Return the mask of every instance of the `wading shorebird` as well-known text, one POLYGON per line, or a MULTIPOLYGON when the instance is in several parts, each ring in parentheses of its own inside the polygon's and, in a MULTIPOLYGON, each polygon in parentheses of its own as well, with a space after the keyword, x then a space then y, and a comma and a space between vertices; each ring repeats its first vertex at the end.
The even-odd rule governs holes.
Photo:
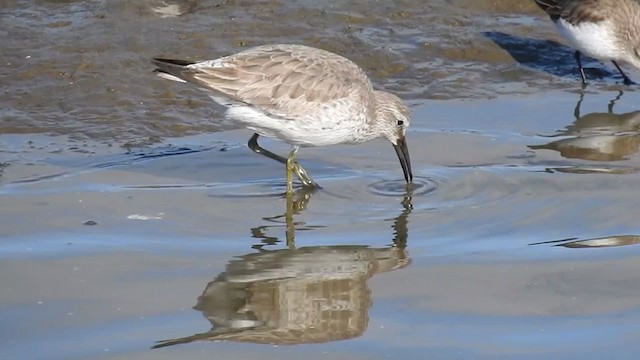
POLYGON ((537 5, 549 15, 561 34, 575 50, 574 56, 584 85, 587 84, 585 75, 581 60, 581 54, 603 61, 610 60, 621 74, 625 85, 634 84, 617 63, 620 62, 627 63, 640 69, 640 1, 636 0, 534 0, 537 5))
POLYGON ((304 186, 313 187, 317 186, 306 170, 295 161, 296 153, 300 147, 322 146, 340 144, 357 144, 380 137, 385 138, 392 143, 401 164, 406 182, 411 183, 413 178, 407 142, 405 137, 410 121, 410 112, 400 98, 387 92, 374 90, 368 77, 360 67, 351 61, 337 54, 308 46, 285 44, 257 46, 230 56, 200 62, 155 58, 151 62, 158 67, 155 71, 163 78, 194 84, 204 91, 216 102, 225 107, 224 116, 226 120, 236 122, 255 132, 247 144, 251 150, 286 165, 287 193, 292 191, 292 177, 295 173, 304 186), (286 159, 259 146, 257 140, 259 135, 274 138, 294 146, 286 159))

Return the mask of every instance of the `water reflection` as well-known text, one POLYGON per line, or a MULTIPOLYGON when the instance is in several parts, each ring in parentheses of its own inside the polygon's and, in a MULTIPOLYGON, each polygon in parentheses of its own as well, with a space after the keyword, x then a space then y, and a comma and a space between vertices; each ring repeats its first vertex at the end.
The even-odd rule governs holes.
POLYGON ((387 247, 375 248, 362 245, 346 245, 295 247, 295 230, 308 229, 305 224, 294 222, 294 215, 304 210, 313 193, 303 189, 287 198, 287 208, 285 214, 265 219, 269 221, 285 222, 287 248, 270 250, 266 246, 279 242, 278 238, 265 235, 269 228, 277 225, 261 226, 251 229, 252 236, 261 239, 261 243, 253 248, 259 251, 239 256, 228 263, 225 270, 207 285, 198 299, 194 309, 202 312, 213 327, 210 331, 180 338, 158 341, 153 348, 157 348, 205 340, 209 341, 224 340, 269 344, 289 344, 318 343, 353 338, 362 335, 368 324, 368 311, 372 303, 367 282, 373 275, 406 267, 411 262, 406 250, 408 231, 408 217, 412 209, 410 192, 402 200, 403 210, 398 216, 392 219, 394 232, 391 244, 387 247))
POLYGON ((567 137, 542 145, 534 145, 528 147, 535 150, 544 149, 558 151, 564 158, 575 158, 594 161, 614 161, 625 160, 628 156, 637 152, 640 145, 640 110, 616 115, 613 110, 616 101, 624 94, 620 90, 618 95, 609 103, 607 112, 597 112, 581 115, 580 108, 585 94, 581 94, 574 111, 575 121, 552 137, 567 137))
POLYGON ((0 162, 0 177, 1 179, 4 171, 4 168, 8 166, 10 164, 7 162, 0 162))
POLYGON ((614 236, 597 238, 581 240, 577 240, 577 238, 573 238, 534 243, 528 245, 543 245, 547 244, 553 246, 559 246, 569 248, 591 248, 614 247, 620 246, 635 245, 640 243, 640 236, 632 235, 622 235, 618 236, 614 236))
POLYGON ((199 7, 199 1, 195 0, 191 0, 171 1, 161 0, 163 1, 154 1, 149 3, 151 11, 156 15, 162 18, 175 17, 194 12, 199 7))
POLYGON ((263 218, 263 220, 268 221, 270 225, 262 225, 251 229, 252 237, 262 240, 260 244, 253 247, 259 249, 266 245, 274 245, 281 241, 276 237, 267 235, 267 230, 280 227, 285 227, 286 244, 291 249, 295 248, 295 230, 310 230, 322 226, 308 226, 302 222, 294 222, 294 216, 305 210, 311 197, 316 190, 303 187, 293 193, 285 193, 286 205, 286 210, 284 214, 263 218))

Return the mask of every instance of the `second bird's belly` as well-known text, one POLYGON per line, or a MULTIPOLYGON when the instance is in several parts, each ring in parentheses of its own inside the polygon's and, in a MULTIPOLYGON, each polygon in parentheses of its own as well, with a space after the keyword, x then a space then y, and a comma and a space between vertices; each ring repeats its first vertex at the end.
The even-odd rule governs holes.
POLYGON ((620 50, 617 44, 614 34, 613 24, 607 20, 596 23, 588 22, 584 22, 577 25, 573 25, 560 18, 556 24, 560 32, 570 43, 574 48, 587 56, 601 60, 615 60, 621 57, 620 50))

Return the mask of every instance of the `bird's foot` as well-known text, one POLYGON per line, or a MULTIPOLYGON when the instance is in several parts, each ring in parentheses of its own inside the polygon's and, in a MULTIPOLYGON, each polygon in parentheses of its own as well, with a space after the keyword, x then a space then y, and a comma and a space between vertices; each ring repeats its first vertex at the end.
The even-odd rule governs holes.
POLYGON ((291 170, 295 173, 298 178, 302 183, 305 187, 314 188, 319 188, 320 186, 309 176, 307 171, 298 163, 296 163, 298 162, 294 163, 291 170))

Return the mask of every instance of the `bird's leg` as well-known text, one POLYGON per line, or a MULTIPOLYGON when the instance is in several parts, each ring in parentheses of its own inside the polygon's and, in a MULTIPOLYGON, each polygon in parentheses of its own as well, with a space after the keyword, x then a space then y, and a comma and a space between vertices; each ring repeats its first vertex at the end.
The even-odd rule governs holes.
POLYGON ((286 162, 286 190, 287 194, 293 193, 293 182, 292 178, 293 174, 296 170, 295 167, 296 163, 295 161, 295 157, 299 148, 298 146, 294 146, 293 150, 290 152, 286 162))
MULTIPOLYGON (((250 139, 248 143, 248 147, 253 151, 258 154, 260 154, 274 160, 284 164, 288 166, 288 159, 267 150, 263 148, 258 144, 257 140, 259 136, 256 132, 250 139)), ((309 187, 319 187, 315 181, 310 177, 305 169, 296 162, 294 162, 292 166, 292 170, 303 184, 304 186, 309 187)), ((289 170, 287 167, 287 173, 289 170)))
POLYGON ((581 59, 581 55, 580 51, 575 51, 574 56, 577 63, 578 67, 581 77, 583 86, 586 86, 587 84, 586 78, 582 64, 581 59))
POLYGON ((292 169, 295 174, 305 187, 312 188, 320 188, 320 186, 310 177, 305 169, 296 162, 295 162, 292 169))
POLYGON ((630 80, 630 79, 623 71, 616 61, 612 60, 612 62, 615 66, 619 72, 622 76, 624 85, 630 85, 634 84, 634 82, 630 80))
POLYGON ((269 158, 277 161, 281 163, 286 164, 287 163, 287 159, 281 156, 267 150, 259 146, 257 140, 259 136, 256 132, 250 139, 248 143, 248 147, 253 151, 258 154, 260 154, 269 158))

